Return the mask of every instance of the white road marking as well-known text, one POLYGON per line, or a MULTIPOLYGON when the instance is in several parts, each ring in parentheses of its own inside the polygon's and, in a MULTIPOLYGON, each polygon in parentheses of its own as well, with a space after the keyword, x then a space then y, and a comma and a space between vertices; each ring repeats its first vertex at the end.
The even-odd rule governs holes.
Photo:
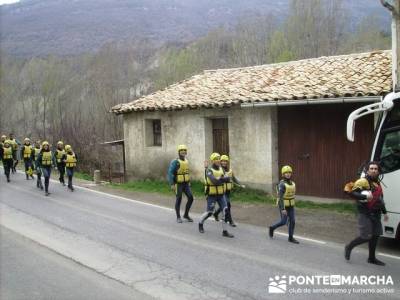
POLYGON ((379 252, 376 254, 383 256, 391 258, 398 259, 400 260, 400 256, 397 256, 384 253, 379 252))
MULTIPOLYGON (((324 245, 328 243, 325 241, 313 239, 297 235, 296 234, 296 239, 308 241, 313 242, 318 244, 322 244, 324 245)), ((288 237, 288 234, 286 233, 275 232, 274 234, 288 237)))

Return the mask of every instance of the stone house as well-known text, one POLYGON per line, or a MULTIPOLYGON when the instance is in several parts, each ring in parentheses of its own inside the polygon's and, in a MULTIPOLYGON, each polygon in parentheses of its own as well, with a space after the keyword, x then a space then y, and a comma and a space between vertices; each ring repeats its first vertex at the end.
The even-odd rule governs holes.
POLYGON ((111 109, 114 114, 123 114, 126 166, 127 176, 132 179, 155 178, 165 178, 169 162, 177 155, 177 144, 187 144, 192 178, 202 179, 204 174, 203 162, 214 151, 231 155, 231 164, 240 180, 253 187, 271 191, 279 179, 279 168, 286 163, 292 165, 299 194, 309 197, 341 198, 344 183, 355 178, 358 167, 368 159, 374 135, 374 117, 362 119, 357 123, 355 143, 346 141, 346 123, 348 115, 356 108, 378 100, 391 89, 391 55, 389 51, 375 51, 375 52, 316 58, 282 63, 230 69, 209 70, 161 90, 128 103, 119 104, 111 109))

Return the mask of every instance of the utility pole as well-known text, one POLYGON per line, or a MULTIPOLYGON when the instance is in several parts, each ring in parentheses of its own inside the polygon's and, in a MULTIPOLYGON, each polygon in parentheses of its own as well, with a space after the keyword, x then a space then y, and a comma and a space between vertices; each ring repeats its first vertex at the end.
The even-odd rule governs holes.
POLYGON ((392 15, 392 73, 393 87, 393 91, 396 92, 400 91, 400 76, 399 72, 400 68, 400 0, 380 0, 383 6, 390 10, 392 15))

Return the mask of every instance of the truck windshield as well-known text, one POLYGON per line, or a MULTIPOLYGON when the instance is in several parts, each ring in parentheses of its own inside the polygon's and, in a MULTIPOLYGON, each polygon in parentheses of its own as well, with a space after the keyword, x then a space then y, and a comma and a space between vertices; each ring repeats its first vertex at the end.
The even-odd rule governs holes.
POLYGON ((383 173, 388 173, 400 169, 400 129, 392 132, 387 132, 384 136, 380 155, 379 159, 381 163, 383 173))
POLYGON ((397 102, 389 113, 384 122, 381 133, 379 139, 376 153, 375 158, 381 162, 382 172, 385 173, 389 173, 394 171, 400 169, 400 103, 397 102))

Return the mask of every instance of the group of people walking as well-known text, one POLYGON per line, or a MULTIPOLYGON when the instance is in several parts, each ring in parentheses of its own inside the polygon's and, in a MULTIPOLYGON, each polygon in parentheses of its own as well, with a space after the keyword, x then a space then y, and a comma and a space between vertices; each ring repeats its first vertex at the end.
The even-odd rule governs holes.
MULTIPOLYGON (((232 238, 235 236, 228 231, 228 224, 233 227, 237 227, 233 219, 231 207, 231 195, 234 185, 245 187, 238 179, 230 166, 229 157, 227 154, 212 153, 208 161, 205 162, 204 181, 204 190, 207 200, 207 204, 205 212, 201 215, 198 227, 200 233, 204 233, 204 223, 209 217, 214 216, 215 220, 219 222, 219 214, 222 213, 222 236, 232 238)), ((187 197, 187 201, 183 218, 192 223, 193 219, 188 215, 193 202, 193 196, 190 186, 190 180, 189 163, 186 157, 188 148, 184 145, 179 145, 177 150, 179 156, 171 162, 168 172, 168 178, 171 188, 176 194, 175 210, 178 224, 183 222, 180 213, 180 209, 183 192, 187 197)), ((281 215, 280 221, 270 227, 269 232, 271 239, 273 236, 273 231, 277 228, 284 225, 289 221, 289 242, 296 243, 300 243, 293 236, 294 232, 295 218, 294 202, 295 192, 295 183, 291 180, 292 170, 291 166, 283 166, 282 173, 283 178, 279 185, 278 203, 281 215)))
MULTIPOLYGON (((382 232, 381 217, 384 213, 384 221, 388 218, 383 198, 383 192, 379 181, 380 168, 379 163, 371 161, 364 171, 365 176, 359 179, 353 184, 348 192, 349 196, 356 200, 359 214, 359 224, 360 236, 356 238, 345 246, 345 259, 349 260, 353 248, 363 243, 369 243, 369 252, 368 263, 384 266, 382 261, 378 260, 375 255, 378 239, 382 232)), ((229 156, 212 153, 209 160, 205 162, 204 181, 204 190, 207 201, 206 210, 201 216, 198 225, 199 232, 204 233, 204 223, 209 217, 214 216, 215 220, 219 222, 219 214, 222 213, 222 236, 230 238, 235 236, 228 231, 228 223, 233 227, 237 226, 232 217, 230 196, 234 185, 244 187, 236 177, 229 164, 229 156)), ((280 216, 278 221, 268 227, 268 236, 273 239, 275 229, 288 224, 288 242, 295 244, 299 244, 298 240, 294 238, 295 220, 295 207, 296 185, 292 178, 293 170, 291 166, 286 165, 281 168, 281 179, 277 187, 277 205, 280 216)), ((194 222, 189 213, 194 200, 190 185, 190 178, 189 163, 186 158, 188 148, 184 145, 179 145, 177 151, 179 156, 171 162, 168 171, 168 179, 171 189, 176 193, 175 210, 178 223, 183 223, 180 212, 183 193, 188 197, 183 217, 188 222, 194 222)))
MULTIPOLYGON (((53 165, 58 170, 60 183, 65 186, 65 172, 68 178, 68 190, 74 191, 72 181, 77 162, 77 157, 70 145, 66 145, 61 141, 57 142, 54 152, 47 141, 40 142, 38 139, 32 146, 30 138, 25 138, 22 144, 11 134, 7 136, 2 134, 0 142, 0 158, 3 162, 4 172, 8 182, 10 182, 10 174, 15 172, 20 157, 23 161, 27 180, 34 179, 34 173, 37 177, 36 186, 40 189, 45 191, 45 196, 49 195, 49 184, 53 165), (41 178, 43 174, 44 180, 44 187, 41 178)), ((384 266, 382 261, 378 260, 375 254, 379 236, 383 234, 381 221, 383 213, 385 222, 388 218, 383 197, 383 192, 380 182, 380 166, 378 162, 370 161, 364 171, 364 176, 353 183, 347 184, 345 190, 357 203, 360 235, 345 246, 344 257, 349 261, 353 248, 364 243, 368 243, 369 252, 368 263, 384 266)), ((222 237, 234 238, 234 235, 228 231, 228 226, 237 227, 232 216, 231 195, 234 185, 246 188, 238 179, 230 166, 229 156, 212 153, 204 165, 204 191, 207 201, 206 210, 201 216, 198 225, 199 233, 205 233, 204 226, 206 220, 212 216, 219 222, 219 216, 222 212, 222 237)), ((189 162, 186 157, 188 150, 185 145, 179 145, 177 151, 179 156, 171 162, 168 171, 168 180, 171 188, 175 193, 175 207, 177 222, 183 224, 183 219, 189 222, 194 222, 189 214, 194 198, 191 190, 189 162), (181 213, 182 194, 188 198, 182 220, 181 213)), ((268 228, 268 237, 273 238, 275 230, 279 227, 288 225, 288 241, 299 245, 299 241, 294 238, 295 220, 295 206, 296 186, 292 178, 293 170, 290 165, 282 166, 281 173, 282 178, 277 186, 277 205, 280 216, 279 220, 268 228)))
POLYGON ((70 145, 66 145, 61 141, 57 142, 56 150, 52 151, 49 142, 45 141, 36 140, 32 146, 30 138, 25 138, 22 144, 11 134, 8 137, 2 134, 0 144, 0 158, 3 162, 4 172, 8 182, 11 182, 10 173, 15 173, 20 158, 23 160, 26 178, 27 180, 34 179, 34 174, 36 174, 36 187, 45 191, 45 195, 49 197, 49 187, 51 172, 53 167, 57 168, 59 175, 59 181, 65 187, 65 173, 67 173, 68 181, 68 190, 74 191, 73 183, 72 181, 77 162, 77 156, 70 145), (42 175, 44 178, 44 186, 42 182, 42 175))

